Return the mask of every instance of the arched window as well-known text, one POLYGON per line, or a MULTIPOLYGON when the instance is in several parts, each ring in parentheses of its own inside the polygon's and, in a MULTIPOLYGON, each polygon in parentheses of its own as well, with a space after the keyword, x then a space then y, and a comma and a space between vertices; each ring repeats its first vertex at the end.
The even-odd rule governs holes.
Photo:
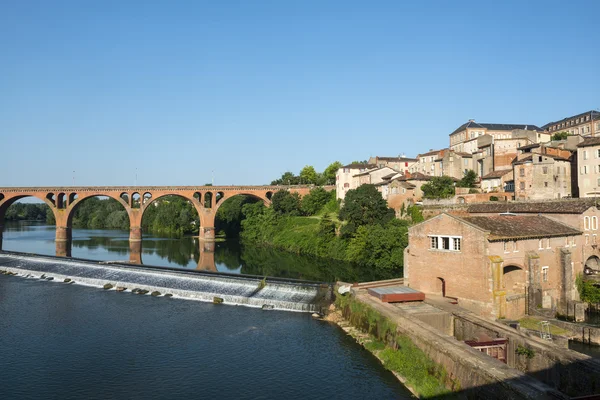
POLYGON ((584 219, 584 230, 590 230, 590 218, 589 216, 585 216, 584 219))
POLYGON ((598 220, 597 216, 593 216, 591 219, 591 229, 593 230, 597 230, 598 228, 598 220))

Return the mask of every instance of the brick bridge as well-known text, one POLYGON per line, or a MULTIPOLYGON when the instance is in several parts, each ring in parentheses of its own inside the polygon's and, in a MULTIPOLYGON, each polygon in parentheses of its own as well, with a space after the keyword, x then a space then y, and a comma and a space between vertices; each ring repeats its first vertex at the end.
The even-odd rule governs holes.
POLYGON ((302 196, 308 193, 312 187, 306 186, 153 186, 146 187, 137 186, 133 187, 0 187, 0 251, 2 247, 2 236, 5 213, 8 207, 18 200, 29 197, 37 198, 47 204, 53 212, 56 222, 56 256, 71 257, 72 221, 76 207, 86 199, 98 196, 110 197, 120 203, 128 213, 130 226, 130 260, 141 264, 142 219, 145 211, 151 203, 165 196, 176 195, 188 200, 195 208, 198 213, 200 222, 201 258, 199 265, 199 269, 214 269, 214 258, 215 218, 217 210, 227 199, 239 195, 247 195, 255 197, 263 201, 269 207, 272 194, 279 190, 283 189, 298 193, 302 196))

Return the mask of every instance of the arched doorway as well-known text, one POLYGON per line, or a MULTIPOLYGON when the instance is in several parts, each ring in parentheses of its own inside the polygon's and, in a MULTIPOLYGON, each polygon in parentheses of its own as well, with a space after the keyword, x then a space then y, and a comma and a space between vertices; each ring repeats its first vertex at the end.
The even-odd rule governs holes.
POLYGON ((505 299, 505 312, 503 316, 509 319, 520 319, 525 315, 526 307, 526 297, 527 275, 525 271, 522 267, 515 265, 507 265, 503 267, 503 286, 506 292, 505 299))
POLYGON ((600 259, 596 256, 590 256, 586 261, 584 268, 584 274, 588 276, 592 275, 596 275, 600 274, 600 259))

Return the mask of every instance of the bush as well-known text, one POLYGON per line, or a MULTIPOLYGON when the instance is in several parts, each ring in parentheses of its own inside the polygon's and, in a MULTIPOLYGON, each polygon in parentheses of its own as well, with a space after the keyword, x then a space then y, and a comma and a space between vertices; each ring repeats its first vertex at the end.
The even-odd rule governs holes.
POLYGON ((489 199, 489 201, 499 201, 498 197, 494 196, 490 196, 489 199))

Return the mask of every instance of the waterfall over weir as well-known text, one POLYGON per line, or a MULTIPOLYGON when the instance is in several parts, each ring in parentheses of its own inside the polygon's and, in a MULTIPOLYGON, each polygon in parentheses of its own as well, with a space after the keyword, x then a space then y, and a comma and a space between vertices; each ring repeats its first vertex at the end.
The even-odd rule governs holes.
POLYGON ((22 277, 52 279, 52 283, 65 284, 64 279, 71 279, 74 283, 101 288, 109 282, 113 287, 125 287, 127 292, 137 288, 149 291, 158 291, 163 295, 169 293, 178 298, 213 302, 215 297, 222 299, 224 304, 270 309, 304 312, 320 312, 332 301, 332 284, 300 281, 277 278, 265 278, 260 277, 196 271, 190 271, 150 266, 132 265, 125 263, 110 263, 88 260, 22 254, 18 253, 0 252, 0 271, 7 271, 22 277))

